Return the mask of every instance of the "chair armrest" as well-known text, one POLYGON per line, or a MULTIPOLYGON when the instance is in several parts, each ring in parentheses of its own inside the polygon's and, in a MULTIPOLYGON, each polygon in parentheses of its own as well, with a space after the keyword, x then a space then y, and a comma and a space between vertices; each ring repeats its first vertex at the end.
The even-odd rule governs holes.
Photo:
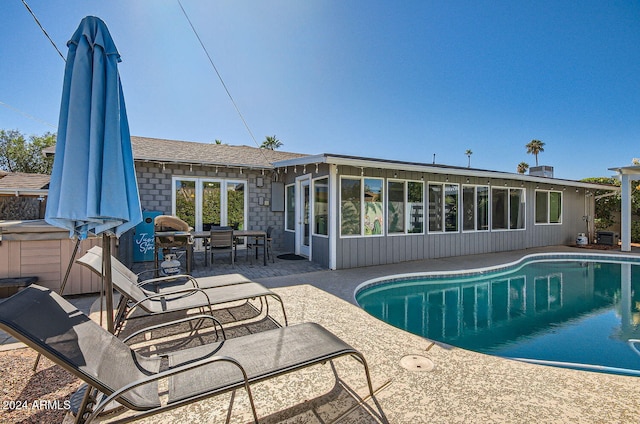
POLYGON ((253 407, 253 401, 249 385, 248 377, 246 371, 238 361, 231 357, 225 356, 215 356, 178 366, 141 379, 127 385, 118 390, 114 391, 111 395, 102 400, 100 404, 95 407, 92 413, 85 422, 90 424, 102 411, 110 402, 115 401, 128 392, 135 388, 143 385, 197 368, 216 362, 227 362, 236 366, 243 375, 244 385, 247 391, 253 407))
POLYGON ((138 286, 143 286, 147 284, 152 284, 171 281, 177 279, 181 279, 179 278, 185 279, 192 284, 194 288, 199 288, 197 281, 193 276, 186 274, 179 274, 175 275, 167 276, 147 279, 142 281, 138 282, 138 286))
POLYGON ((213 316, 213 311, 210 298, 205 291, 199 288, 187 288, 167 292, 159 293, 155 293, 144 298, 134 303, 130 306, 129 311, 122 319, 125 320, 130 313, 135 310, 135 308, 144 302, 148 300, 152 300, 159 297, 163 297, 170 301, 176 295, 192 294, 200 292, 206 297, 208 307, 211 315, 213 316))
POLYGON ((226 340, 226 336, 222 324, 214 317, 210 315, 206 315, 200 314, 180 319, 158 324, 143 328, 129 335, 122 340, 125 344, 131 339, 143 333, 150 331, 156 330, 161 328, 179 324, 193 320, 204 319, 210 319, 214 322, 214 326, 219 325, 222 331, 223 340, 226 340))

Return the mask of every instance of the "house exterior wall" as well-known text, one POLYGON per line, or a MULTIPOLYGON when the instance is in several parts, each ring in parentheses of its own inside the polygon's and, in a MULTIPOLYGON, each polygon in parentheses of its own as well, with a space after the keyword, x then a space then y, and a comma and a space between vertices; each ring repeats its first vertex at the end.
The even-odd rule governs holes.
MULTIPOLYGON (((327 174, 338 183, 333 186, 340 190, 340 176, 384 178, 383 198, 385 219, 383 235, 353 236, 340 236, 340 193, 329 197, 339 204, 333 209, 339 212, 330 217, 337 230, 336 239, 336 269, 350 268, 395 263, 406 261, 515 250, 551 245, 574 244, 578 233, 589 233, 584 215, 593 215, 594 205, 594 196, 585 196, 585 190, 567 186, 559 186, 556 181, 546 184, 496 178, 492 179, 450 175, 369 168, 364 169, 340 165, 336 174, 330 174, 327 167, 321 168, 319 173, 313 173, 313 179, 327 174), (525 219, 524 229, 465 232, 459 227, 457 232, 432 233, 428 231, 428 198, 427 185, 431 183, 459 184, 461 198, 463 185, 478 185, 501 188, 525 189, 525 219), (387 183, 389 179, 398 180, 424 181, 424 234, 387 234, 387 183), (535 224, 535 194, 537 189, 562 192, 562 222, 558 224, 535 224)), ((324 266, 330 267, 330 238, 312 235, 312 260, 324 266)), ((288 231, 286 248, 292 251, 295 247, 294 233, 288 231)), ((291 184, 296 180, 289 170, 285 184, 291 184)))
POLYGON ((284 212, 273 212, 271 206, 271 191, 272 173, 255 170, 243 169, 241 174, 239 168, 232 168, 175 164, 164 164, 164 170, 161 164, 146 162, 136 162, 136 168, 141 205, 143 210, 158 211, 168 215, 172 214, 172 177, 224 179, 245 180, 248 193, 248 198, 246 206, 247 214, 246 229, 266 230, 268 226, 274 227, 272 235, 272 246, 275 251, 281 251, 284 247, 284 212), (258 178, 262 179, 263 186, 258 188, 257 183, 258 178))

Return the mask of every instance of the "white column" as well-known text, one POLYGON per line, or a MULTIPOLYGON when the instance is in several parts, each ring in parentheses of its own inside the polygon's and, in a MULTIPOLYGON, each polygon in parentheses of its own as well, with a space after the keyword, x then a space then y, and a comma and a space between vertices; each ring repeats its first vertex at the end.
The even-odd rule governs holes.
POLYGON ((621 251, 625 251, 627 252, 631 251, 631 194, 630 175, 622 173, 621 176, 621 245, 621 251))
POLYGON ((328 216, 329 258, 329 269, 335 270, 337 266, 337 244, 339 235, 338 224, 340 222, 339 211, 339 183, 338 185, 339 178, 337 165, 330 164, 329 169, 329 211, 328 216))

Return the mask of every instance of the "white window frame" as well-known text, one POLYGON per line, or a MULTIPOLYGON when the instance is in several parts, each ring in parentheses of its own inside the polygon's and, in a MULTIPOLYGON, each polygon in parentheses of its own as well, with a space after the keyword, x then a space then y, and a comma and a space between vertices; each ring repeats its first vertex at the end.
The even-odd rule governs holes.
POLYGON ((386 225, 385 230, 387 235, 391 237, 409 235, 424 235, 426 226, 427 218, 426 220, 427 203, 425 193, 425 182, 421 180, 412 180, 392 178, 388 178, 386 184, 385 212, 386 216, 386 225), (389 184, 394 182, 396 183, 400 182, 404 183, 404 197, 403 201, 404 207, 404 232, 389 232, 389 220, 390 218, 388 205, 390 200, 390 195, 389 184), (409 232, 409 225, 411 218, 411 212, 408 207, 409 183, 416 183, 422 185, 422 201, 423 205, 422 218, 422 232, 409 232))
POLYGON ((285 185, 285 211, 284 215, 285 219, 285 224, 284 228, 285 232, 295 233, 295 203, 296 199, 295 192, 295 183, 285 185), (289 209, 288 211, 289 205, 289 188, 293 187, 293 193, 292 193, 294 200, 293 206, 294 208, 294 217, 293 228, 289 230, 289 209))
POLYGON ((195 184, 195 230, 201 230, 203 225, 202 218, 202 198, 203 194, 202 185, 203 182, 209 182, 220 183, 221 196, 220 215, 220 219, 221 225, 227 225, 228 213, 227 184, 231 183, 234 184, 239 183, 244 184, 245 188, 244 193, 244 204, 243 219, 246 227, 248 226, 249 198, 249 187, 248 180, 233 178, 220 178, 198 177, 186 177, 178 175, 172 175, 172 215, 176 215, 176 185, 178 181, 193 181, 195 184))
POLYGON ((329 175, 318 177, 312 179, 311 192, 312 199, 311 200, 312 209, 311 212, 311 226, 312 224, 311 234, 314 236, 328 238, 329 236, 330 209, 330 196, 329 192, 330 188, 330 184, 329 175), (315 218, 316 220, 315 208, 316 204, 315 197, 315 193, 316 183, 320 180, 326 180, 327 198, 327 220, 326 224, 327 228, 327 234, 316 233, 316 225, 315 218))
POLYGON ((503 187, 490 185, 490 226, 491 232, 519 231, 525 231, 527 227, 527 201, 526 196, 527 192, 525 187, 519 187, 505 186, 503 187), (523 228, 515 228, 493 229, 493 219, 494 215, 493 204, 493 189, 498 190, 507 190, 507 213, 509 214, 506 219, 507 219, 507 226, 510 227, 511 199, 511 190, 521 190, 523 194, 522 197, 523 200, 524 222, 523 228))
POLYGON ((426 185, 425 190, 426 196, 425 194, 426 215, 425 219, 426 231, 430 234, 460 234, 462 226, 461 223, 461 216, 460 212, 461 208, 462 195, 461 184, 459 183, 444 182, 438 181, 429 181, 426 185), (437 231, 433 231, 429 229, 430 215, 430 208, 429 187, 430 185, 434 186, 438 185, 442 187, 441 194, 442 213, 441 220, 441 230, 437 231), (446 190, 446 186, 456 186, 458 195, 457 198, 457 214, 456 218, 457 228, 455 231, 446 231, 446 209, 445 204, 446 190))
POLYGON ((380 177, 342 175, 340 178, 338 192, 339 190, 339 232, 340 238, 369 237, 382 237, 386 236, 386 188, 385 179, 380 177), (353 180, 360 180, 360 233, 356 234, 342 235, 342 182, 344 179, 353 180), (365 234, 365 219, 366 211, 364 198, 365 192, 364 180, 378 180, 382 182, 381 187, 383 200, 382 213, 381 234, 365 234))
POLYGON ((562 225, 563 221, 564 205, 564 198, 563 191, 558 190, 554 190, 536 189, 534 195, 534 225, 562 225), (537 196, 538 192, 542 192, 546 193, 547 201, 546 222, 537 222, 537 196), (551 193, 559 193, 560 197, 560 207, 559 222, 551 222, 551 193))
POLYGON ((461 214, 460 219, 461 222, 460 229, 463 233, 471 233, 478 232, 485 233, 491 231, 491 186, 480 184, 462 184, 462 187, 460 191, 460 202, 462 214, 464 214, 465 209, 464 198, 464 188, 474 188, 473 197, 474 218, 473 222, 475 228, 471 230, 464 230, 464 218, 461 214), (487 229, 478 229, 478 216, 479 212, 478 207, 478 188, 487 188, 487 196, 489 203, 487 206, 487 229))

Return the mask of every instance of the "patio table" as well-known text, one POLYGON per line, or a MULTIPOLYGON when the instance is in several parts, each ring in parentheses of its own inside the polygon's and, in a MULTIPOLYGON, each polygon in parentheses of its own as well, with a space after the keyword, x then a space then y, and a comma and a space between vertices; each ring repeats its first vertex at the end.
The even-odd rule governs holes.
MULTIPOLYGON (((267 265, 266 244, 267 235, 265 231, 259 230, 234 230, 233 233, 234 237, 252 237, 256 239, 262 238, 264 242, 263 245, 263 265, 266 266, 267 265)), ((195 239, 204 239, 210 237, 210 231, 194 231, 196 232, 191 232, 191 236, 195 239)), ((256 250, 256 259, 258 254, 257 249, 256 250)))

